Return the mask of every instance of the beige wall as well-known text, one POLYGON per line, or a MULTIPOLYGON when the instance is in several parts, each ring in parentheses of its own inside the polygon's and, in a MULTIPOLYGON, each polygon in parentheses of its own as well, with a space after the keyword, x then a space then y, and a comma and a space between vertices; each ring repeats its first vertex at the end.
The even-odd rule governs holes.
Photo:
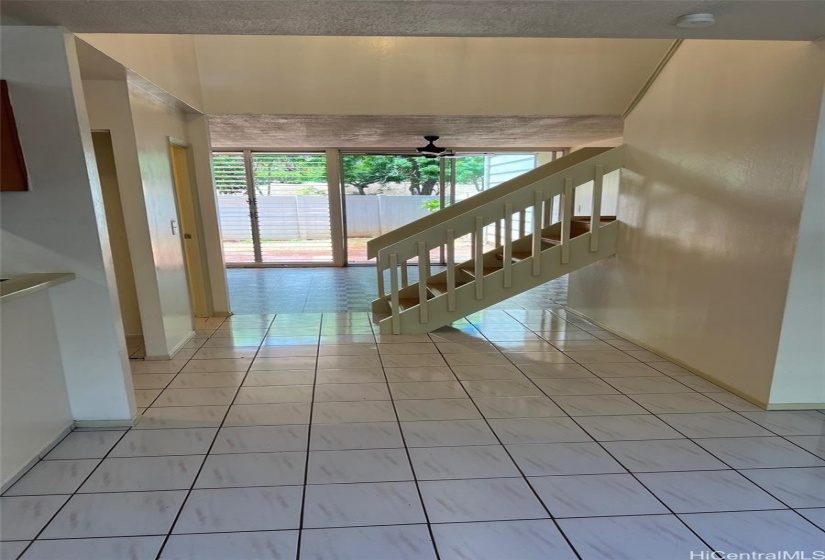
POLYGON ((621 114, 670 46, 671 40, 610 40, 490 38, 239 36, 195 36, 195 44, 206 113, 307 114, 487 115, 570 115, 621 114))
POLYGON ((825 67, 822 50, 813 43, 686 41, 626 121, 624 135, 628 154, 621 187, 619 217, 622 222, 618 256, 572 274, 568 305, 602 324, 719 381, 754 400, 768 403, 780 330, 815 135, 825 67))
POLYGON ((77 36, 112 58, 135 72, 195 109, 201 110, 203 106, 193 36, 189 35, 131 34, 78 34, 77 36))

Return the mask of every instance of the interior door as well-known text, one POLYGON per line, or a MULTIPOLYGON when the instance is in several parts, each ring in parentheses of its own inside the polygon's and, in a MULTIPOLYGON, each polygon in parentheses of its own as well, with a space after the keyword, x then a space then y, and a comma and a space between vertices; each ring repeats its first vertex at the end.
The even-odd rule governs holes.
POLYGON ((195 198, 192 188, 188 148, 173 143, 170 147, 179 219, 179 232, 181 236, 193 314, 197 317, 207 317, 211 316, 207 295, 206 282, 205 263, 202 252, 200 231, 195 198))

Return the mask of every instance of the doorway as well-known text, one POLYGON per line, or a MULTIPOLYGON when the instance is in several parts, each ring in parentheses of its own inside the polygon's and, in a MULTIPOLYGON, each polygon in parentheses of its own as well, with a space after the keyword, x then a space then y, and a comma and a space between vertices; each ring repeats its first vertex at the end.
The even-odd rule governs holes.
POLYGON ((143 332, 131 255, 129 248, 115 163, 113 144, 110 131, 92 131, 93 144, 101 188, 108 233, 112 256, 114 272, 127 348, 131 357, 142 357, 143 343, 143 332))
POLYGON ((209 302, 204 250, 202 242, 201 223, 197 197, 193 191, 194 183, 192 179, 190 152, 187 144, 170 139, 170 153, 179 221, 179 230, 183 252, 192 310, 195 317, 211 317, 211 311, 209 302))

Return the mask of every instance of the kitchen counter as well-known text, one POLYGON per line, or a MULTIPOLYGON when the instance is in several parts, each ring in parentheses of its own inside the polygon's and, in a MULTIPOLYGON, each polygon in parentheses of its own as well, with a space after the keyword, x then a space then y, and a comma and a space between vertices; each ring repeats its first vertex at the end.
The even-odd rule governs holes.
POLYGON ((73 280, 75 277, 75 273, 36 273, 34 274, 24 275, 11 278, 4 281, 0 282, 0 303, 6 303, 13 300, 18 299, 39 291, 73 280))

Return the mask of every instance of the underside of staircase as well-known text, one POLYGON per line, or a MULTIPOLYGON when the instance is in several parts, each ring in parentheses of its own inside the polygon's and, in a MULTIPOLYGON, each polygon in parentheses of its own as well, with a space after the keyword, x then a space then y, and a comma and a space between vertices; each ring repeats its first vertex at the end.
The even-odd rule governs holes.
POLYGON ((378 323, 381 333, 405 334, 426 333, 616 253, 618 226, 615 216, 601 216, 604 177, 622 168, 623 147, 610 149, 594 148, 580 150, 466 200, 372 240, 368 246, 369 256, 377 258, 379 296, 372 304, 372 312, 384 317, 378 323), (470 234, 474 259, 455 263, 455 241, 470 234), (578 187, 585 189, 590 205, 590 215, 573 215, 578 187), (430 250, 443 247, 447 268, 433 274, 429 261, 430 250), (406 267, 410 259, 416 259, 420 282, 408 285, 406 267), (484 240, 493 230, 495 242, 485 248, 484 240))

